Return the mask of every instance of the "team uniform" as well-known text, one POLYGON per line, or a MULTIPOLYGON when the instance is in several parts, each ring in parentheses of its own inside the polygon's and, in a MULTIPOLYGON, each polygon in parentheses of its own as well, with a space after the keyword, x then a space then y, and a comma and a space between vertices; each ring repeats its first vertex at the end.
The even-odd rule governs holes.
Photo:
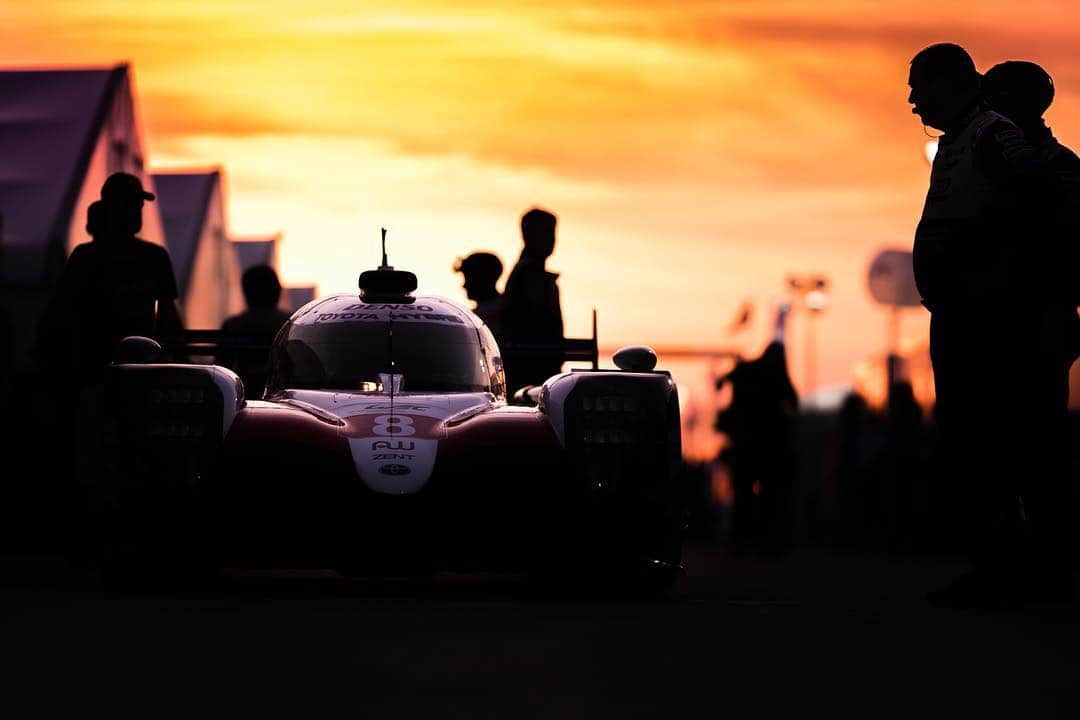
POLYGON ((165 248, 137 238, 131 237, 94 241, 76 246, 65 267, 42 329, 46 364, 62 371, 74 371, 81 382, 100 382, 104 369, 121 339, 132 335, 152 336, 175 333, 181 329, 173 309, 178 293, 170 259, 165 248))
MULTIPOLYGON (((542 260, 522 256, 508 278, 503 298, 502 331, 504 339, 511 342, 538 343, 558 343, 562 341, 564 331, 559 290, 557 283, 558 275, 545 270, 542 260)), ((539 385, 562 369, 562 353, 558 349, 546 354, 525 354, 506 352, 504 359, 506 364, 508 386, 514 389, 527 385, 539 385)))
POLYGON ((1066 324, 1061 305, 1046 291, 1043 258, 1048 228, 1043 202, 1059 191, 1059 178, 1044 154, 1030 144, 1016 125, 997 113, 975 107, 958 130, 941 137, 923 212, 914 241, 915 282, 931 315, 931 353, 946 464, 941 480, 955 486, 958 512, 977 567, 998 571, 1014 567, 1024 513, 1021 500, 1033 476, 1046 474, 1057 451, 1049 444, 1056 435, 1067 394, 1067 378, 1061 371, 1060 337, 1066 324))

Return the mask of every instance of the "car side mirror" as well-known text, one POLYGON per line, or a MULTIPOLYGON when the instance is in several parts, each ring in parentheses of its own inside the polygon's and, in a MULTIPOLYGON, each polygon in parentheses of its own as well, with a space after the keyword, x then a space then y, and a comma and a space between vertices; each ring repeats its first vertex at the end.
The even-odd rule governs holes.
POLYGON ((159 358, 162 351, 161 345, 153 339, 141 336, 129 336, 121 340, 114 354, 114 362, 118 364, 147 364, 156 362, 159 358))
POLYGON ((620 349, 613 355, 613 361, 620 370, 631 372, 652 372, 656 366, 658 359, 656 353, 650 348, 646 346, 628 346, 620 349))

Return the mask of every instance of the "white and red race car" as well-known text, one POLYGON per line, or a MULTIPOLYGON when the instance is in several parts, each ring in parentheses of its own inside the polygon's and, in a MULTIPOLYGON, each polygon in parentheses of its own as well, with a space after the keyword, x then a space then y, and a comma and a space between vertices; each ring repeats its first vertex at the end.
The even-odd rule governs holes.
MULTIPOLYGON (((628 348, 616 355, 620 370, 575 370, 558 375, 508 403, 499 348, 487 327, 472 313, 448 299, 416 294, 413 274, 384 268, 362 274, 360 294, 337 294, 310 303, 296 312, 274 339, 264 398, 247 398, 235 373, 216 365, 124 362, 112 365, 107 390, 110 448, 102 485, 107 498, 111 571, 127 574, 227 567, 321 567, 354 574, 400 574, 446 570, 573 571, 668 587, 678 575, 685 515, 684 494, 678 483, 681 458, 678 392, 669 374, 652 370, 657 358, 645 347, 628 348)), ((129 338, 128 348, 145 349, 151 341, 129 338)))

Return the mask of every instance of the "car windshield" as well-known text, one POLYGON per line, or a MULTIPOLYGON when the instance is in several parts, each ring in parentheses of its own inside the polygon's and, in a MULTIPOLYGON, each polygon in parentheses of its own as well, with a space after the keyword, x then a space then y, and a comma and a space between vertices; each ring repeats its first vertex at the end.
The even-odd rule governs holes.
POLYGON ((391 338, 390 323, 383 321, 361 321, 306 324, 288 324, 275 342, 268 391, 275 392, 286 389, 321 389, 374 392, 383 390, 379 374, 392 373, 403 376, 399 390, 403 392, 474 392, 491 391, 476 330, 470 326, 433 322, 400 321, 393 323, 391 338))

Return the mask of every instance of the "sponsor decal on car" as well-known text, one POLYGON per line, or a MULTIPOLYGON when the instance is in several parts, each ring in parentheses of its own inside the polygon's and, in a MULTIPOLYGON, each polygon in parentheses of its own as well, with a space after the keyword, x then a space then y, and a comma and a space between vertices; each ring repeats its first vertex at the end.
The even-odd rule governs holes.
POLYGON ((363 483, 376 492, 391 494, 406 494, 416 492, 426 484, 434 468, 439 439, 446 436, 440 418, 396 412, 374 411, 367 407, 358 414, 347 418, 346 431, 354 464, 363 483))

